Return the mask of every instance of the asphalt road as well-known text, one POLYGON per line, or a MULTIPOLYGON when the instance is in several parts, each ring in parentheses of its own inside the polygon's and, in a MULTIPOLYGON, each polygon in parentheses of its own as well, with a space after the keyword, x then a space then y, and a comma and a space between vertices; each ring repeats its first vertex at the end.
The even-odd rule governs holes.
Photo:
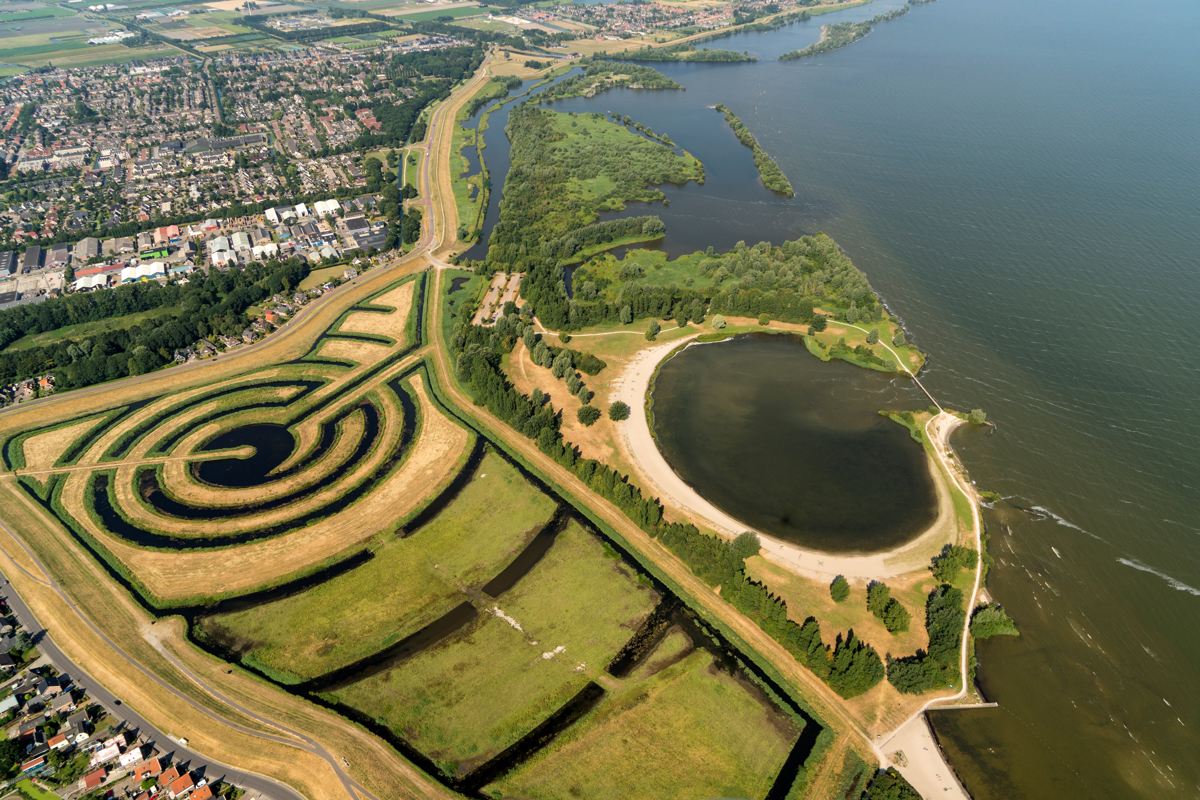
POLYGON ((37 643, 38 650, 55 668, 71 677, 75 684, 84 689, 91 699, 103 705, 116 717, 154 742, 160 751, 171 754, 174 763, 187 762, 192 769, 200 769, 209 780, 220 779, 246 789, 250 800, 256 797, 274 800, 304 800, 303 796, 293 790, 263 776, 245 772, 213 761, 181 744, 128 707, 69 659, 54 643, 48 631, 40 625, 29 608, 6 579, 0 579, 0 592, 5 596, 15 617, 37 643))

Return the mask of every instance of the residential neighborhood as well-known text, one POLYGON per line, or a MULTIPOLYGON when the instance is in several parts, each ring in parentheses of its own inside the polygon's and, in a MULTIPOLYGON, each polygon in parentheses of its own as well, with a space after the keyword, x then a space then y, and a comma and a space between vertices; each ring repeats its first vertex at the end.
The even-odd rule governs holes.
POLYGON ((4 727, 0 746, 0 786, 11 785, 24 797, 37 796, 35 790, 74 800, 98 798, 189 800, 259 798, 223 779, 224 772, 192 757, 178 742, 159 740, 126 721, 120 701, 107 705, 96 700, 67 671, 63 671, 37 646, 46 640, 44 632, 30 633, 17 619, 7 597, 0 595, 0 723, 4 727))

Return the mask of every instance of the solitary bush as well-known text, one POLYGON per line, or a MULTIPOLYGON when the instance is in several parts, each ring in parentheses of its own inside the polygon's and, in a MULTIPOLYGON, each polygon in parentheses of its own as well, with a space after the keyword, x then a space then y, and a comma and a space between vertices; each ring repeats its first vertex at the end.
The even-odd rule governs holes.
POLYGON ((661 331, 661 326, 656 320, 652 320, 645 334, 646 339, 653 342, 661 331))
POLYGON ((910 620, 910 614, 896 599, 890 596, 890 590, 883 582, 873 581, 868 586, 867 607, 873 614, 883 622, 888 631, 894 633, 907 630, 910 620))
POLYGON ((615 421, 622 421, 629 418, 631 411, 630 407, 622 401, 614 401, 609 408, 609 418, 615 421))
POLYGON ((715 329, 720 330, 724 329, 727 325, 725 318, 721 315, 718 314, 713 317, 712 324, 715 329))
POLYGON ((868 332, 866 339, 868 344, 876 344, 879 340, 879 335, 877 330, 873 329, 868 332))
POLYGON ((837 575, 830 584, 830 592, 832 599, 836 602, 843 602, 849 597, 850 591, 850 587, 846 578, 841 575, 837 575))
POLYGON ((594 406, 588 405, 583 405, 577 412, 577 416, 580 422, 586 426, 591 426, 600 418, 601 414, 600 410, 594 406))
POLYGON ((977 408, 971 410, 968 415, 968 420, 971 425, 983 425, 987 423, 987 413, 982 409, 977 408))
POLYGON ((770 324, 770 320, 769 316, 765 315, 760 315, 758 319, 758 324, 761 326, 767 326, 770 324))

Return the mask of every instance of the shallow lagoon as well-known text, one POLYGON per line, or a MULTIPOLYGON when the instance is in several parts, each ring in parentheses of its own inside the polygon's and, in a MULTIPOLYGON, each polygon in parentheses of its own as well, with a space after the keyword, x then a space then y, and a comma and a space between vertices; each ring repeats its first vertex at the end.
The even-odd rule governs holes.
POLYGON ((866 552, 901 545, 924 530, 936 517, 936 494, 924 452, 903 427, 876 413, 880 410, 922 408, 922 398, 907 381, 838 362, 824 363, 809 354, 799 336, 762 334, 741 336, 722 343, 687 346, 662 365, 652 390, 653 430, 666 459, 685 481, 723 510, 758 531, 807 547, 840 552, 866 552))

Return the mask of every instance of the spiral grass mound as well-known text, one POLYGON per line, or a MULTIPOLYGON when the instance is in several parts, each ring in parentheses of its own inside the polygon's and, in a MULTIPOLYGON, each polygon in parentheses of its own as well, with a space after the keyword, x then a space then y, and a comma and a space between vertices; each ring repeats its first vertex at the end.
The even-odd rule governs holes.
POLYGON ((366 548, 373 537, 396 532, 451 482, 465 463, 474 437, 433 403, 421 364, 413 313, 422 283, 410 278, 351 308, 299 359, 207 385, 133 403, 26 432, 4 443, 4 459, 26 488, 151 605, 161 609, 196 606, 274 586, 334 563, 366 548))

